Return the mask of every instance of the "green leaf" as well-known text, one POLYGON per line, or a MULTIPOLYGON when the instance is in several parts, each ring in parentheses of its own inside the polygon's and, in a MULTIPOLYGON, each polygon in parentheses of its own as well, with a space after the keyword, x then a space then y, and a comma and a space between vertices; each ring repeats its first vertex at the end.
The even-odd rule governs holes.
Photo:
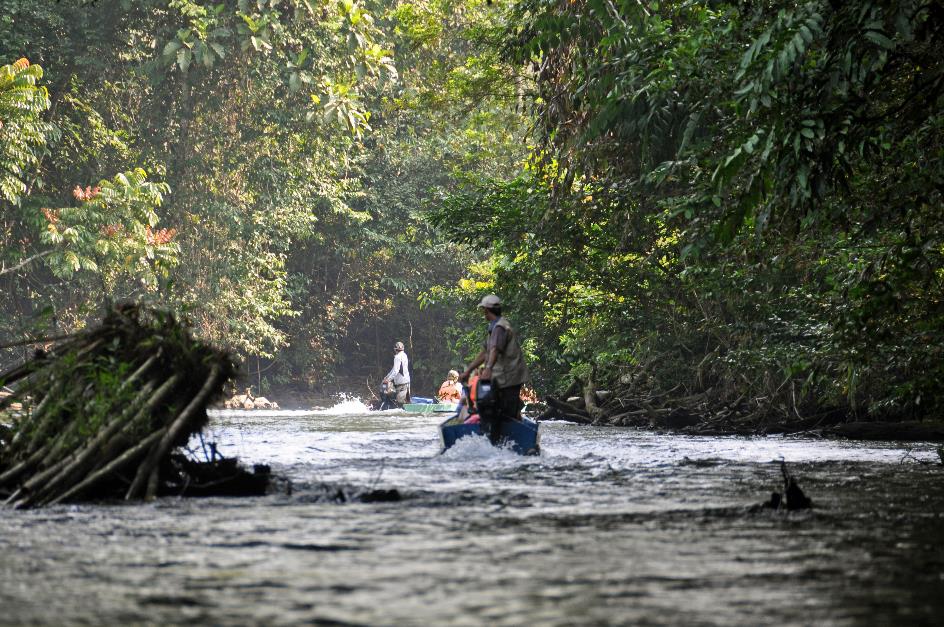
POLYGON ((759 142, 759 134, 755 134, 745 142, 742 146, 743 149, 746 154, 753 154, 755 145, 759 142))
POLYGON ((70 266, 72 271, 76 272, 81 269, 81 263, 78 257, 75 253, 71 251, 67 251, 64 255, 64 261, 70 266))
POLYGON ((865 32, 865 38, 883 48, 889 50, 893 49, 896 45, 886 36, 878 31, 870 30, 865 32))
POLYGON ((726 168, 733 162, 741 155, 742 151, 741 147, 738 147, 727 157, 723 164, 723 167, 726 168))
POLYGON ((162 54, 165 56, 171 56, 181 48, 182 44, 176 40, 172 40, 167 43, 164 48, 162 54))
POLYGON ((177 63, 180 69, 183 73, 187 73, 192 59, 192 54, 190 50, 186 48, 178 50, 177 57, 177 63))
POLYGON ((807 45, 811 44, 814 38, 812 32, 808 26, 805 24, 800 26, 799 33, 807 45))
POLYGON ((251 36, 250 39, 252 45, 254 49, 258 51, 267 50, 271 50, 272 46, 266 39, 261 36, 251 36))
POLYGON ((245 23, 248 27, 252 33, 256 33, 260 29, 259 24, 248 15, 242 14, 241 16, 245 23))
POLYGON ((750 82, 745 85, 734 92, 734 96, 743 96, 751 92, 755 89, 755 82, 750 82))

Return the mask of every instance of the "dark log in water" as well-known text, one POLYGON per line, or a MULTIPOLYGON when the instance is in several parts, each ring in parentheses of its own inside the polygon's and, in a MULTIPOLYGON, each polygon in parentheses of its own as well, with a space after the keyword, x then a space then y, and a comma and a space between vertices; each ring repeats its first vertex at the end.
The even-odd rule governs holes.
POLYGON ((793 510, 808 509, 812 507, 812 501, 800 488, 796 479, 788 470, 785 462, 781 461, 781 472, 784 478, 784 499, 787 510, 793 510))
POLYGON ((583 410, 558 399, 549 396, 545 399, 548 406, 539 418, 539 420, 565 420, 575 422, 581 424, 590 424, 592 420, 589 414, 583 410))
POLYGON ((758 506, 752 506, 751 511, 756 511, 762 509, 769 509, 778 510, 785 509, 789 511, 808 509, 813 508, 813 502, 803 491, 799 486, 797 479, 788 470, 785 462, 781 461, 780 467, 784 482, 784 493, 772 492, 769 500, 758 506))
POLYGON ((225 382, 234 376, 236 368, 230 355, 193 339, 187 328, 168 314, 124 305, 111 311, 100 326, 71 337, 63 344, 0 376, 0 384, 12 386, 14 391, 4 403, 7 408, 20 402, 22 409, 16 412, 0 409, 0 422, 9 424, 0 441, 0 496, 9 505, 20 508, 71 501, 113 498, 151 499, 160 494, 259 494, 268 483, 269 471, 246 472, 233 460, 182 461, 173 451, 203 429, 207 422, 206 407, 221 396, 225 382))
POLYGON ((907 421, 905 422, 853 422, 837 425, 828 432, 832 435, 858 440, 872 440, 893 439, 903 441, 944 441, 944 422, 925 422, 907 421))

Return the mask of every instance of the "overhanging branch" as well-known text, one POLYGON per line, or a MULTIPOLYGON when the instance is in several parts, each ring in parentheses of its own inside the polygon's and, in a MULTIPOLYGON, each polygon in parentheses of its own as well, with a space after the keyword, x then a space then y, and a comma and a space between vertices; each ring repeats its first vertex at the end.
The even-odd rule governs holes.
POLYGON ((52 253, 54 250, 47 250, 27 258, 16 265, 9 268, 0 265, 0 276, 13 272, 27 265, 33 261, 52 253))

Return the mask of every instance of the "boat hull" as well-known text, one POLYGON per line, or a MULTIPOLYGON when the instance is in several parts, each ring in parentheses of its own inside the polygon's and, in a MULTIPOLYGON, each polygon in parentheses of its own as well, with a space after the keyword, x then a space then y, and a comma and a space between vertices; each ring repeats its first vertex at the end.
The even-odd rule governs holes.
MULTIPOLYGON (((538 423, 526 418, 519 421, 506 421, 502 423, 501 432, 506 442, 511 442, 512 450, 521 455, 538 455, 540 451, 540 433, 538 423)), ((482 434, 479 424, 466 424, 454 416, 440 425, 441 440, 444 451, 451 447, 462 437, 482 434)))
POLYGON ((458 403, 408 403, 403 406, 404 411, 412 413, 455 413, 458 408, 458 403))

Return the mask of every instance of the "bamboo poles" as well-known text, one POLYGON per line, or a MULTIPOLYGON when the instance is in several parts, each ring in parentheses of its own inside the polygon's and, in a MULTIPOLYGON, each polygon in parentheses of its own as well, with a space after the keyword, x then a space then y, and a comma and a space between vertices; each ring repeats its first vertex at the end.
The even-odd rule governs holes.
POLYGON ((219 365, 214 365, 204 385, 197 394, 175 420, 169 425, 160 431, 161 435, 160 439, 150 451, 146 459, 139 467, 134 480, 125 496, 125 500, 131 500, 139 494, 145 477, 147 477, 147 487, 145 497, 148 501, 153 499, 156 493, 158 477, 158 464, 167 454, 174 443, 180 440, 182 435, 188 435, 187 426, 197 413, 203 411, 212 392, 219 387, 221 372, 219 365))
POLYGON ((114 309, 97 328, 78 334, 47 354, 39 353, 29 362, 0 375, 0 383, 14 387, 12 398, 23 404, 23 412, 13 413, 0 408, 0 423, 13 423, 5 440, 0 440, 0 500, 10 507, 25 508, 78 500, 107 498, 152 499, 160 492, 162 483, 173 470, 172 451, 206 426, 206 406, 221 395, 224 383, 236 373, 230 356, 192 339, 186 328, 168 314, 126 306, 114 309))

